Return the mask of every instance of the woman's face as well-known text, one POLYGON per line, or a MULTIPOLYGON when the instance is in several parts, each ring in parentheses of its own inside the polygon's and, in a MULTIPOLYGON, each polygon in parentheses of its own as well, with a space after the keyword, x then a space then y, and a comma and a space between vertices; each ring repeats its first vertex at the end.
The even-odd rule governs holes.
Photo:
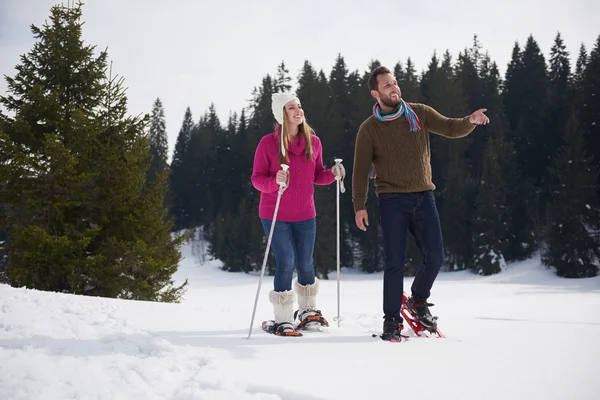
POLYGON ((292 125, 298 126, 303 123, 304 119, 304 112, 301 105, 298 101, 294 99, 289 102, 285 104, 284 108, 286 115, 286 120, 292 125))

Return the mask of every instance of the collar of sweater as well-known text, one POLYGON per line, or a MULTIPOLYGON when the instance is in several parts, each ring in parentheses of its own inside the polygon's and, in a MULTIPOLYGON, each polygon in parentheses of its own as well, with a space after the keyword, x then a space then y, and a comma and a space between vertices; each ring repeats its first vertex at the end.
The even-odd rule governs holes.
MULTIPOLYGON (((305 146, 305 140, 303 136, 298 135, 288 142, 288 152, 295 155, 300 155, 304 154, 305 146)), ((279 126, 277 126, 275 132, 275 136, 279 146, 281 132, 279 126)))

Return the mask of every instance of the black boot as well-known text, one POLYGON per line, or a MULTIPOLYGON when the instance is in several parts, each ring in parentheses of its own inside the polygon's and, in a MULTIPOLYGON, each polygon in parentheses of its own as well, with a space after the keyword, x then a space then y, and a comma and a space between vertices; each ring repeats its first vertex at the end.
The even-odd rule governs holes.
POLYGON ((386 316, 383 323, 383 333, 381 336, 382 339, 388 341, 401 341, 402 337, 401 332, 403 328, 403 323, 402 318, 398 319, 394 317, 390 317, 386 316))
POLYGON ((437 331, 437 321, 438 317, 432 315, 429 309, 429 307, 435 304, 429 303, 425 300, 415 299, 411 296, 406 303, 406 307, 418 320, 428 331, 433 332, 437 331))

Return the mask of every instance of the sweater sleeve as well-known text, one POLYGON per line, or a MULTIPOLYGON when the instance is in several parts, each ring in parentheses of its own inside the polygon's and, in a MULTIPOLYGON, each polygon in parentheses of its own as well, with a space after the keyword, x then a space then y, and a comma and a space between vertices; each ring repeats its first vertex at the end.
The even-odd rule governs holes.
POLYGON ((355 213, 366 208, 366 203, 368 191, 369 177, 370 168, 373 162, 374 144, 371 136, 365 128, 364 122, 359 129, 356 139, 354 158, 354 165, 352 179, 352 195, 355 213))
POLYGON ((279 188, 276 182, 276 176, 269 176, 269 171, 270 161, 268 157, 268 147, 267 138, 263 138, 259 143, 255 152, 252 175, 251 180, 254 187, 261 192, 270 193, 277 192, 279 188))
POLYGON ((335 179, 331 169, 325 169, 322 158, 322 146, 320 140, 316 137, 314 149, 315 151, 315 166, 314 183, 320 185, 328 185, 332 183, 335 179))
POLYGON ((439 135, 450 138, 460 138, 468 135, 474 130, 475 125, 469 122, 469 116, 462 118, 448 118, 442 115, 430 106, 422 105, 424 111, 428 130, 439 135))

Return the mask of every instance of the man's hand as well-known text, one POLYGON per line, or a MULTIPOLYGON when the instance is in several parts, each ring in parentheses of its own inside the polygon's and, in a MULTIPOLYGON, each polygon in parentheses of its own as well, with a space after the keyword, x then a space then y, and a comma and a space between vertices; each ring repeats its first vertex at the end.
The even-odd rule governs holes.
POLYGON ((483 108, 485 109, 480 109, 472 113, 469 117, 469 122, 475 125, 485 125, 489 123, 490 121, 488 117, 483 113, 487 111, 487 109, 483 108))
POLYGON ((368 220, 368 214, 366 210, 360 210, 355 214, 355 218, 356 226, 363 231, 366 231, 366 227, 369 225, 368 220))

